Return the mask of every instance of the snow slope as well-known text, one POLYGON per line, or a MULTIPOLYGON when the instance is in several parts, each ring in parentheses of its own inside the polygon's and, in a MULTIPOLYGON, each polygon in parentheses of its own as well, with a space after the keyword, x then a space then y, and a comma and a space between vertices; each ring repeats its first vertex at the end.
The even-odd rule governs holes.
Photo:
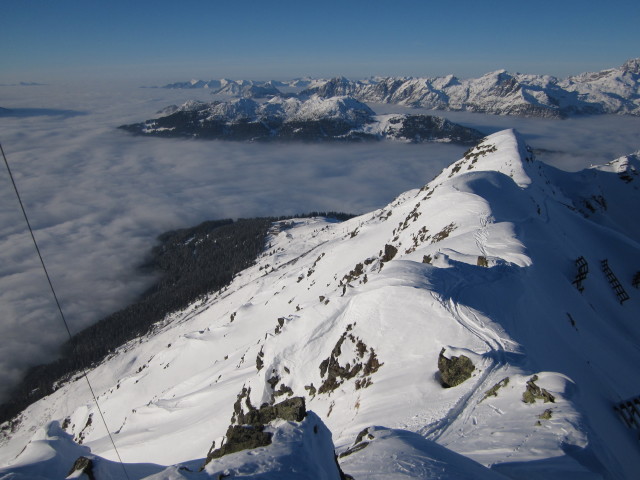
MULTIPOLYGON (((337 451, 343 471, 355 478, 584 478, 632 478, 640 467, 637 437, 616 415, 612 405, 639 394, 640 331, 637 293, 630 280, 640 268, 639 194, 639 160, 636 154, 577 173, 562 172, 537 161, 517 133, 509 129, 490 136, 422 188, 405 192, 384 208, 339 224, 319 217, 275 223, 263 254, 226 288, 165 319, 151 335, 129 343, 89 373, 103 413, 132 478, 203 478, 228 470, 236 476, 265 479, 271 467, 285 477, 298 465, 287 456, 295 442, 310 445, 310 427, 303 422, 273 425, 285 442, 254 451, 240 452, 213 462, 200 474, 173 466, 181 463, 197 471, 214 440, 218 446, 234 413, 234 403, 258 406, 292 396, 305 396, 310 415, 329 428, 337 451), (458 386, 443 389, 437 367, 442 349, 446 358, 465 355, 475 366, 472 376, 458 386), (630 298, 621 303, 600 268, 605 258, 630 298), (587 260, 589 268, 581 293, 574 283, 578 256, 587 260), (523 402, 528 386, 552 398, 523 402), (353 445, 369 442, 356 452, 353 445)), ((57 392, 27 408, 13 426, 3 425, 0 478, 26 478, 55 454, 70 466, 85 446, 113 478, 117 478, 116 457, 82 377, 61 384, 57 392)), ((318 447, 326 457, 327 442, 318 447)))

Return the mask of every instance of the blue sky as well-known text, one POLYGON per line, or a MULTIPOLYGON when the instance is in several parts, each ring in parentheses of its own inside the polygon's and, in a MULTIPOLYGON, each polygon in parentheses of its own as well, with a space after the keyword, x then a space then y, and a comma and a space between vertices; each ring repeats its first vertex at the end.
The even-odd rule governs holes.
POLYGON ((352 0, 312 2, 280 0, 248 1, 82 0, 1 0, 2 14, 0 33, 0 83, 21 81, 54 82, 69 78, 126 78, 147 82, 181 80, 193 77, 207 78, 236 77, 263 79, 343 75, 354 78, 375 75, 431 76, 453 73, 464 78, 500 68, 529 73, 547 73, 561 76, 615 66, 640 55, 640 1, 506 1, 352 0))

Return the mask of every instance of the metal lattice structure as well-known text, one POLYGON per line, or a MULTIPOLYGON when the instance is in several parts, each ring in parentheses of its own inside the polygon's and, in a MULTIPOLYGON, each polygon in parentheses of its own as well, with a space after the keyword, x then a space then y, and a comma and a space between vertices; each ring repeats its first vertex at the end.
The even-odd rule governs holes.
POLYGON ((601 262, 602 269, 610 284, 617 296, 621 304, 630 298, 611 269, 608 264, 608 260, 604 258, 601 262))
POLYGON ((640 397, 636 397, 620 403, 614 406, 614 410, 618 413, 628 428, 640 430, 640 397))
POLYGON ((588 264, 586 260, 582 255, 576 259, 575 263, 577 267, 578 271, 577 270, 576 276, 572 284, 576 285, 576 287, 580 292, 584 292, 584 287, 581 283, 586 279, 588 272, 588 264))

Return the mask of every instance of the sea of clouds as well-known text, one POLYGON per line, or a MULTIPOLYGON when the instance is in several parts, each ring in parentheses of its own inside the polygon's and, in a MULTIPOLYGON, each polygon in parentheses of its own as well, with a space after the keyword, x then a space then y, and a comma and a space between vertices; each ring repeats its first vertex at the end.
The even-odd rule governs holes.
MULTIPOLYGON (((79 85, 73 86, 0 86, 0 106, 11 111, 0 111, 0 141, 8 158, 46 264, 73 333, 134 300, 154 279, 137 270, 159 234, 167 230, 191 226, 208 219, 279 215, 328 210, 362 213, 384 206, 403 191, 423 186, 447 165, 461 157, 465 147, 442 144, 411 145, 391 142, 359 144, 257 144, 135 137, 115 128, 119 125, 148 119, 163 107, 191 99, 210 100, 209 92, 79 85)), ((0 400, 30 366, 53 359, 67 335, 50 293, 6 170, 0 172, 0 400)), ((487 133, 513 127, 521 131, 532 146, 545 150, 537 157, 560 168, 575 170, 608 161, 640 149, 640 118, 605 116, 564 120, 524 119, 439 111, 442 116, 487 133)), ((408 111, 398 106, 371 105, 379 113, 408 111)))

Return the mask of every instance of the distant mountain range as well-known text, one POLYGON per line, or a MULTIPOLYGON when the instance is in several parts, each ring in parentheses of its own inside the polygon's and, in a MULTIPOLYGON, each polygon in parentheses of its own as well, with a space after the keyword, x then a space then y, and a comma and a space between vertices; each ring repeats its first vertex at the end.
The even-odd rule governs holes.
POLYGON ((22 81, 18 83, 6 84, 0 84, 0 86, 43 86, 48 84, 33 82, 28 82, 22 81))
POLYGON ((363 81, 355 81, 340 77, 329 79, 298 79, 288 82, 263 82, 243 80, 233 81, 224 79, 207 81, 197 80, 169 84, 162 88, 209 88, 213 94, 224 94, 246 98, 266 98, 276 96, 295 96, 302 99, 315 95, 325 98, 340 96, 350 96, 362 102, 387 103, 443 110, 481 112, 490 114, 561 118, 572 115, 613 114, 640 115, 640 94, 639 90, 640 58, 628 60, 622 66, 593 73, 586 73, 561 79, 547 75, 510 73, 505 70, 494 71, 478 78, 460 79, 452 75, 429 78, 395 77, 378 77, 363 81))
MULTIPOLYGON (((226 90, 231 88, 233 94, 235 89, 253 86, 261 86, 270 85, 276 88, 282 87, 305 88, 316 80, 309 78, 297 79, 285 82, 273 80, 267 81, 241 80, 220 79, 207 81, 203 80, 193 79, 189 81, 170 83, 160 88, 173 89, 200 89, 198 88, 210 89, 214 93, 230 93, 226 90)), ((159 88, 157 87, 149 87, 152 88, 159 88)))
POLYGON ((244 141, 296 140, 301 141, 355 141, 389 139, 414 142, 449 142, 473 145, 483 136, 480 132, 435 116, 406 114, 378 115, 367 104, 383 103, 426 108, 435 110, 464 111, 532 117, 563 118, 572 115, 615 114, 640 115, 640 58, 628 61, 620 67, 593 73, 586 73, 561 80, 549 75, 512 74, 504 70, 495 71, 476 78, 462 80, 452 75, 429 78, 384 77, 355 81, 342 77, 328 79, 297 79, 289 82, 238 80, 196 80, 169 84, 163 88, 208 89, 220 99, 212 102, 190 101, 180 106, 172 105, 162 110, 157 118, 119 127, 134 134, 170 137, 190 137, 244 141))
MULTIPOLYGON (((455 124, 443 118, 424 115, 410 115, 402 114, 378 115, 367 105, 351 97, 345 96, 322 97, 316 93, 302 99, 276 96, 262 103, 253 99, 242 98, 224 102, 217 101, 210 103, 190 101, 178 107, 174 105, 161 110, 158 118, 119 127, 134 134, 170 137, 190 137, 245 141, 297 140, 302 141, 354 141, 392 139, 414 142, 449 142, 473 145, 483 137, 482 133, 474 129, 455 124)), ((255 85, 244 85, 243 89, 253 88, 258 89, 255 85)))

